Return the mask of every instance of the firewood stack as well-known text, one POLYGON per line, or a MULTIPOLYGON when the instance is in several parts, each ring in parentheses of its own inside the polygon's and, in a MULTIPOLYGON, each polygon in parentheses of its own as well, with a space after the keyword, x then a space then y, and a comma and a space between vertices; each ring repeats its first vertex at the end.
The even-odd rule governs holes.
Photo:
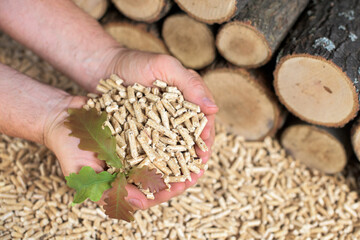
POLYGON ((268 136, 274 137, 280 128, 286 127, 280 137, 280 141, 289 153, 309 166, 327 173, 335 173, 341 171, 352 154, 351 143, 356 154, 360 158, 360 123, 353 123, 359 111, 360 39, 359 21, 360 0, 195 0, 161 0, 151 1, 129 0, 112 0, 112 4, 105 0, 95 0, 83 1, 77 0, 78 5, 100 20, 106 31, 126 47, 146 51, 173 55, 187 68, 198 70, 211 90, 220 109, 216 120, 229 126, 232 131, 243 136, 248 140, 261 140, 268 136), (107 6, 109 11, 101 18, 103 13, 107 6), (291 121, 285 122, 288 115, 291 121))

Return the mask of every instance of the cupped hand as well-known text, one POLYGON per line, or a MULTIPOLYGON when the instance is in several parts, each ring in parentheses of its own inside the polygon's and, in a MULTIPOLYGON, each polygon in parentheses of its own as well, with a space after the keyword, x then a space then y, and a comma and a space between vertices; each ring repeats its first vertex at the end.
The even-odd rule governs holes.
MULTIPOLYGON (((113 73, 118 74, 124 80, 126 85, 130 85, 136 82, 146 86, 151 86, 153 82, 157 79, 167 82, 170 85, 178 87, 183 93, 185 100, 198 104, 208 119, 208 122, 201 136, 209 148, 209 152, 202 152, 200 149, 196 149, 198 156, 206 163, 210 157, 211 153, 211 147, 213 143, 215 134, 214 127, 215 114, 218 109, 210 92, 199 75, 194 71, 184 68, 179 61, 170 56, 142 52, 138 51, 120 49, 111 59, 106 68, 101 69, 99 75, 106 77, 113 73)), ((104 170, 105 162, 98 160, 92 152, 80 150, 78 146, 80 140, 74 137, 69 136, 70 131, 62 124, 67 116, 66 108, 80 108, 86 102, 86 98, 82 97, 70 97, 64 100, 62 106, 59 106, 58 112, 51 120, 50 118, 45 127, 45 143, 56 155, 60 162, 61 167, 64 174, 66 176, 74 172, 78 173, 82 166, 91 166, 95 171, 99 172, 104 170)), ((155 194, 155 200, 149 200, 132 184, 127 185, 128 196, 127 199, 136 209, 146 209, 150 207, 167 201, 173 197, 182 193, 188 188, 196 183, 198 178, 203 174, 203 170, 198 174, 191 173, 192 181, 187 181, 183 183, 172 183, 170 192, 165 190, 155 194)), ((98 82, 90 83, 94 92, 98 82)), ((103 204, 106 191, 99 203, 103 204)))

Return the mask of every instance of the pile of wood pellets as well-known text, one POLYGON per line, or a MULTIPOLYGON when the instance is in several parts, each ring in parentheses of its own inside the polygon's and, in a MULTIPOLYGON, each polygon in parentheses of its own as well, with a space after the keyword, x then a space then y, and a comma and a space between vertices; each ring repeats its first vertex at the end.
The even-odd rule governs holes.
MULTIPOLYGON (((285 154, 278 142, 269 138, 262 142, 246 142, 239 136, 226 132, 223 127, 218 126, 212 156, 208 163, 209 167, 196 186, 189 189, 183 194, 151 209, 135 213, 135 222, 129 223, 108 218, 100 207, 90 201, 74 207, 70 206, 74 192, 66 186, 60 167, 54 155, 44 147, 24 140, 12 138, 0 134, 0 239, 229 239, 360 239, 360 197, 354 189, 359 189, 355 173, 327 175, 306 167, 285 154)), ((55 71, 46 63, 5 35, 0 33, 0 61, 40 80, 76 94, 80 93, 80 88, 55 71)), ((348 170, 356 170, 353 166, 348 170)))
MULTIPOLYGON (((103 95, 87 94, 90 98, 83 107, 87 110, 95 108, 98 113, 107 112, 107 119, 104 124, 108 127, 117 140, 116 153, 125 165, 125 170, 135 166, 140 168, 147 165, 150 169, 156 169, 161 175, 170 190, 170 183, 191 181, 191 171, 197 174, 205 167, 195 150, 195 144, 204 152, 209 150, 200 136, 208 121, 198 105, 184 100, 182 93, 174 86, 169 86, 159 79, 153 82, 154 87, 146 87, 138 83, 126 87, 122 85, 123 81, 116 74, 112 74, 109 79, 101 80, 97 88, 103 95)), ((147 189, 143 189, 139 183, 138 188, 145 194, 148 199, 154 199, 154 194, 147 189)), ((112 167, 108 171, 112 173, 118 169, 112 167)))
POLYGON ((209 160, 209 168, 196 185, 180 196, 148 210, 135 212, 135 222, 129 223, 108 218, 100 207, 90 201, 78 206, 71 207, 73 192, 66 186, 56 159, 46 148, 23 140, 10 138, 4 135, 0 135, 0 239, 54 239, 206 239, 360 239, 360 199, 356 191, 351 191, 349 186, 354 184, 354 178, 350 176, 346 178, 341 174, 330 176, 308 169, 297 161, 288 157, 276 141, 269 138, 262 142, 245 142, 241 137, 227 133, 218 127, 211 160, 209 160))

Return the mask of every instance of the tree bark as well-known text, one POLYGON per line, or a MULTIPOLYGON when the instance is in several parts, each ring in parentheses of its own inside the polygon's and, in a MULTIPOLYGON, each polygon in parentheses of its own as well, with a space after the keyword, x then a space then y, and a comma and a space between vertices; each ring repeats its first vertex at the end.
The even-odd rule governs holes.
POLYGON ((244 7, 249 0, 175 0, 178 6, 190 16, 197 20, 208 24, 212 24, 216 23, 220 24, 229 21, 233 16, 237 15, 240 10, 244 7))
POLYGON ((216 55, 214 35, 208 26, 195 20, 184 14, 175 14, 167 17, 163 24, 162 33, 163 39, 169 50, 184 66, 195 69, 200 69, 210 65, 214 60, 216 55))
POLYGON ((149 23, 152 23, 159 20, 167 14, 171 8, 172 4, 172 0, 116 0, 112 0, 117 9, 123 14, 129 18, 137 21, 141 21, 149 23))
POLYGON ((238 14, 228 23, 221 28, 217 35, 216 44, 220 54, 230 62, 236 65, 248 68, 252 68, 261 66, 268 62, 297 19, 308 3, 309 0, 296 0, 292 1, 284 0, 252 0, 240 10, 238 14))
POLYGON ((344 129, 328 128, 311 125, 297 120, 296 123, 291 123, 283 132, 280 139, 282 145, 290 155, 292 155, 295 159, 299 160, 309 167, 317 169, 323 172, 331 174, 339 172, 343 170, 350 155, 348 136, 344 129))
POLYGON ((73 0, 76 5, 82 9, 87 13, 96 19, 100 19, 105 14, 108 7, 108 0, 73 0))
POLYGON ((229 126, 231 130, 240 135, 245 137, 246 140, 259 140, 263 139, 267 136, 274 136, 279 128, 281 127, 284 121, 284 117, 283 110, 278 103, 276 98, 268 84, 269 82, 265 75, 258 70, 247 70, 239 68, 229 64, 217 63, 208 68, 202 75, 205 82, 211 91, 220 110, 217 116, 217 120, 229 126))
POLYGON ((360 71, 359 50, 360 42, 358 38, 360 34, 360 18, 357 14, 360 10, 360 0, 333 1, 323 0, 313 0, 287 38, 278 57, 278 63, 274 74, 275 78, 274 84, 276 92, 283 104, 294 114, 305 121, 316 124, 333 127, 339 127, 344 125, 356 116, 359 108, 358 93, 360 85, 358 79, 360 71))

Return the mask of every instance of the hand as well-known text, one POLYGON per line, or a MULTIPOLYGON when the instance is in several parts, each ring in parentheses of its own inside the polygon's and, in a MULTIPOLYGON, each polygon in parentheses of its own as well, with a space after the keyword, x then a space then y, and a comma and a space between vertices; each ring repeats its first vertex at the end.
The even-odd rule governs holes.
MULTIPOLYGON (((118 74, 125 82, 125 84, 130 85, 137 82, 145 86, 152 86, 152 83, 157 79, 167 82, 170 85, 178 87, 184 96, 185 100, 198 104, 209 120, 201 136, 209 148, 209 152, 203 152, 196 147, 197 154, 205 163, 209 160, 211 153, 211 147, 213 143, 215 135, 214 123, 215 119, 215 115, 218 109, 210 92, 201 78, 195 71, 186 69, 182 65, 178 60, 170 56, 125 49, 120 49, 118 53, 111 60, 104 72, 98 75, 108 76, 112 73, 118 74)), ((155 200, 147 200, 144 195, 133 186, 128 188, 129 198, 139 198, 142 204, 139 208, 147 208, 161 203, 167 201, 171 198, 180 194, 188 188, 196 183, 197 179, 203 174, 203 171, 197 175, 192 173, 192 182, 176 183, 172 184, 171 191, 163 191, 155 194, 155 200)))
MULTIPOLYGON (((177 86, 183 93, 186 100, 196 103, 206 115, 209 121, 201 136, 210 149, 214 139, 214 115, 218 110, 209 91, 199 75, 194 71, 185 69, 177 60, 170 56, 154 54, 122 49, 115 56, 104 70, 103 76, 108 76, 112 73, 116 73, 125 80, 125 84, 132 84, 136 82, 140 83, 146 86, 151 86, 153 81, 157 79, 161 79, 171 85, 177 86)), ((105 165, 104 162, 97 159, 92 152, 85 151, 78 149, 79 139, 67 135, 71 132, 62 124, 67 115, 66 108, 80 108, 87 100, 81 97, 72 97, 70 99, 65 100, 63 106, 59 107, 60 113, 55 115, 54 119, 49 119, 45 129, 46 137, 46 144, 56 155, 60 162, 61 167, 64 174, 66 176, 73 172, 78 172, 82 166, 90 166, 98 172, 103 171, 105 165)), ((203 170, 199 175, 192 173, 192 182, 176 183, 172 184, 171 191, 163 191, 155 194, 155 200, 149 200, 134 186, 130 184, 127 185, 128 196, 127 199, 136 208, 145 209, 169 200, 169 199, 182 193, 189 187, 195 184, 197 180, 203 174, 203 170)), ((211 154, 211 150, 205 153, 196 148, 198 156, 202 158, 203 162, 207 162, 211 154)), ((99 204, 103 204, 105 193, 99 204)), ((97 82, 92 85, 96 86, 97 82)))

